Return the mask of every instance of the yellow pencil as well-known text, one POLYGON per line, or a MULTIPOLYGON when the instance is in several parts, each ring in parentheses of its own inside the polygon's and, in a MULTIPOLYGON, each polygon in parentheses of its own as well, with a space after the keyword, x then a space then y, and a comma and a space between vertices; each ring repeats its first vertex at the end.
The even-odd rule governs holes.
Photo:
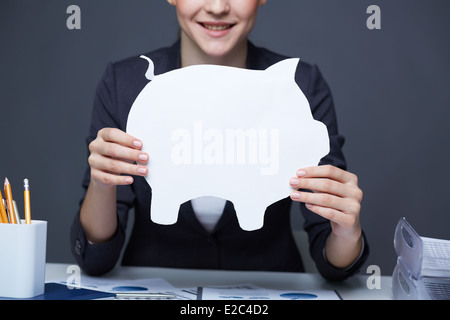
POLYGON ((16 218, 15 215, 13 200, 12 195, 11 186, 8 179, 6 178, 5 177, 4 187, 6 200, 8 208, 11 221, 12 224, 17 224, 16 218))
POLYGON ((31 224, 31 218, 30 199, 29 181, 28 179, 24 179, 24 198, 25 216, 26 224, 31 224))
POLYGON ((4 207, 2 194, 0 190, 0 223, 9 223, 5 207, 4 207))

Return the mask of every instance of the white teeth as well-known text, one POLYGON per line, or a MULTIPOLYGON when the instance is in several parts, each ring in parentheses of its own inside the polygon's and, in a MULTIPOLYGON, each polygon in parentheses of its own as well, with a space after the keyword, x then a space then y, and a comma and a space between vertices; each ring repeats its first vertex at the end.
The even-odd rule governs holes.
POLYGON ((204 27, 209 30, 216 31, 222 31, 227 29, 231 27, 230 25, 209 25, 203 24, 204 27))

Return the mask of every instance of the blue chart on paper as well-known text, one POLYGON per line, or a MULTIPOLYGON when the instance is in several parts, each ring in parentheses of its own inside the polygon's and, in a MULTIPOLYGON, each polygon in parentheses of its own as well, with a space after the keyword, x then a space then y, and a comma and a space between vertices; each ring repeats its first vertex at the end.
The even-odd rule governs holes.
POLYGON ((126 291, 147 291, 148 289, 144 287, 134 286, 117 286, 112 288, 112 291, 117 291, 121 292, 126 291))
POLYGON ((289 299, 293 300, 310 299, 314 299, 318 297, 317 295, 308 293, 283 293, 285 294, 281 294, 280 297, 289 299))

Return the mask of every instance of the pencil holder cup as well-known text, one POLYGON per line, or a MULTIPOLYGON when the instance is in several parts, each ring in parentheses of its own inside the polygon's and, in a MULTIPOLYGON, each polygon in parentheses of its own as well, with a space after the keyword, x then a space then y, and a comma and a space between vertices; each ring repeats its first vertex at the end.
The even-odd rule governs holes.
POLYGON ((0 297, 13 298, 29 298, 37 296, 44 293, 45 279, 46 246, 47 230, 47 221, 32 220, 30 224, 26 224, 22 219, 22 224, 12 224, 0 223, 0 297))

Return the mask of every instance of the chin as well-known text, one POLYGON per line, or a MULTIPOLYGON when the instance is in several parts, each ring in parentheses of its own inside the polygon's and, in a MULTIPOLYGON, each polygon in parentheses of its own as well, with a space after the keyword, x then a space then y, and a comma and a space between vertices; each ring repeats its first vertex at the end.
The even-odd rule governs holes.
POLYGON ((230 48, 230 46, 207 46, 209 47, 205 47, 203 51, 209 56, 211 57, 218 58, 226 57, 232 51, 230 48))

